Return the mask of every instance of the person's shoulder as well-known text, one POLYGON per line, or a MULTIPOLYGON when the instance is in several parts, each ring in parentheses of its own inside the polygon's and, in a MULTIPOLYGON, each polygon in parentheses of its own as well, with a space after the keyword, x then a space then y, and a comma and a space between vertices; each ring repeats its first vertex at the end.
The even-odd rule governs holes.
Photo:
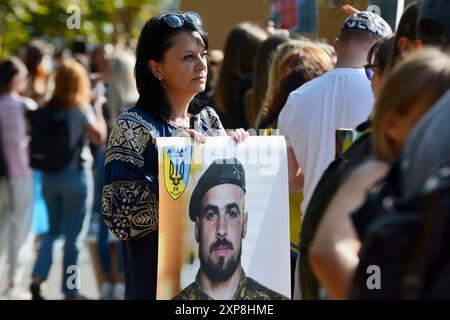
POLYGON ((194 300, 198 299, 198 295, 196 289, 195 282, 194 282, 184 289, 178 294, 171 299, 173 300, 194 300))
POLYGON ((80 117, 86 118, 95 117, 95 114, 94 109, 92 105, 88 103, 86 103, 79 106, 80 107, 75 106, 73 107, 68 110, 71 115, 73 114, 80 117))
POLYGON ((23 105, 25 110, 36 110, 38 107, 37 103, 32 99, 31 98, 18 95, 16 95, 15 98, 17 101, 23 105))
POLYGON ((118 118, 110 133, 107 146, 105 165, 115 160, 119 160, 126 163, 130 163, 139 167, 144 167, 146 154, 156 152, 155 145, 155 138, 161 136, 162 128, 161 124, 158 124, 156 119, 150 116, 146 113, 137 108, 133 108, 123 112, 118 118))
POLYGON ((306 112, 310 109, 308 101, 312 100, 309 98, 310 94, 303 86, 308 85, 308 82, 306 84, 298 88, 289 94, 285 104, 280 113, 278 117, 278 127, 282 127, 293 126, 298 127, 299 122, 308 121, 307 117, 301 115, 306 112))
POLYGON ((289 300, 288 298, 264 286, 255 280, 249 277, 247 277, 247 294, 252 297, 250 297, 253 301, 253 299, 258 300, 289 300))
POLYGON ((225 135, 226 133, 221 122, 220 118, 218 114, 214 108, 208 106, 204 106, 196 115, 197 119, 200 120, 201 127, 206 134, 209 135, 218 136, 225 135))
POLYGON ((116 126, 132 129, 144 128, 147 131, 153 135, 157 135, 158 129, 161 125, 161 121, 155 117, 149 114, 140 108, 138 107, 133 107, 122 112, 119 116, 117 120, 116 126))
POLYGON ((211 122, 213 121, 211 120, 216 120, 216 119, 220 121, 219 115, 215 109, 209 106, 204 106, 199 112, 197 115, 201 118, 199 119, 208 120, 211 122))
POLYGON ((315 108, 312 102, 316 101, 318 96, 323 96, 324 88, 327 85, 328 81, 324 74, 305 83, 290 93, 284 107, 281 112, 285 110, 292 110, 292 112, 298 113, 300 111, 305 111, 309 109, 314 110, 315 108), (303 108, 296 108, 300 106, 303 108))
POLYGON ((363 68, 336 68, 326 73, 324 78, 329 84, 334 86, 338 85, 343 86, 343 85, 354 91, 356 91, 362 88, 371 92, 370 82, 367 77, 363 68))
POLYGON ((15 94, 4 94, 0 96, 0 102, 2 105, 2 109, 6 109, 10 111, 15 110, 33 110, 37 109, 37 104, 32 99, 15 94))

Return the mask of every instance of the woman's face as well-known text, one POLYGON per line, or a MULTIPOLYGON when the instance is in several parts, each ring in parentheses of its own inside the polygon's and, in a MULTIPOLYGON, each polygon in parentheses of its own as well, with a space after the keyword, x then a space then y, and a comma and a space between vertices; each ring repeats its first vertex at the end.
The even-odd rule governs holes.
POLYGON ((174 36, 173 41, 173 45, 165 54, 161 62, 151 61, 153 73, 159 78, 168 96, 175 95, 192 97, 196 94, 205 90, 207 74, 207 53, 204 42, 198 32, 193 32, 183 31, 174 36))
MULTIPOLYGON (((374 73, 371 82, 371 86, 374 96, 377 97, 379 92, 380 87, 383 75, 383 71, 381 67, 380 67, 377 66, 372 68, 374 73)), ((374 65, 379 65, 379 61, 375 60, 374 65)))
POLYGON ((412 103, 407 112, 403 114, 393 111, 387 115, 385 122, 385 133, 393 148, 393 149, 397 155, 399 153, 404 142, 419 120, 425 113, 429 109, 432 104, 429 98, 425 96, 412 103))

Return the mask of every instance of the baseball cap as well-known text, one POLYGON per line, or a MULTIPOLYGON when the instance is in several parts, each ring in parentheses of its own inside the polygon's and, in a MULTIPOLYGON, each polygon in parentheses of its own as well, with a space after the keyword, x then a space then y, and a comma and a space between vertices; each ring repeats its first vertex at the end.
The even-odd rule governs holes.
POLYGON ((195 187, 190 200, 189 209, 189 216, 192 221, 195 221, 196 216, 201 212, 200 204, 204 195, 208 192, 208 190, 218 185, 225 184, 234 184, 240 187, 246 192, 245 177, 245 172, 241 163, 235 158, 230 158, 228 159, 219 159, 214 161, 203 174, 195 187))
POLYGON ((418 25, 427 20, 436 23, 444 32, 449 39, 450 37, 450 0, 424 0, 420 8, 419 12, 418 25))
POLYGON ((392 34, 392 30, 388 23, 381 17, 371 12, 365 11, 355 13, 347 18, 341 28, 341 32, 347 30, 352 29, 356 29, 370 32, 384 38, 388 37, 392 34))

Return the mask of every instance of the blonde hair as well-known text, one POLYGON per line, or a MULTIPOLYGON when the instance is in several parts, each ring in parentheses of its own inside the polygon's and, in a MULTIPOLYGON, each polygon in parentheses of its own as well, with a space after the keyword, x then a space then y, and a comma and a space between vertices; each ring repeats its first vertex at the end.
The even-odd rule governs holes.
POLYGON ((280 65, 283 58, 288 54, 300 48, 313 45, 312 42, 307 40, 289 39, 288 42, 280 44, 274 52, 273 52, 268 72, 268 82, 263 103, 256 117, 254 125, 257 129, 262 119, 265 108, 268 104, 273 92, 278 85, 281 79, 280 74, 280 65))
POLYGON ((268 81, 268 85, 266 97, 266 103, 274 88, 279 84, 281 78, 280 75, 280 65, 282 60, 287 54, 296 50, 300 48, 312 46, 312 42, 304 40, 300 40, 290 39, 289 42, 279 45, 276 50, 273 54, 269 70, 268 81))
POLYGON ((396 66, 388 76, 383 81, 380 90, 379 97, 375 105, 375 109, 373 118, 372 135, 375 155, 381 159, 391 161, 397 156, 394 148, 388 140, 385 134, 385 122, 386 116, 392 112, 402 115, 408 114, 411 110, 411 105, 416 101, 426 98, 430 108, 450 87, 450 57, 436 49, 423 49, 412 54, 396 66))
POLYGON ((312 43, 311 46, 297 49, 286 54, 279 64, 279 71, 280 79, 284 78, 284 77, 298 66, 308 62, 307 60, 313 61, 321 69, 325 72, 330 70, 334 67, 331 59, 329 55, 322 49, 315 46, 312 43))
POLYGON ((111 111, 110 118, 114 124, 118 116, 123 110, 127 109, 135 104, 139 98, 139 94, 137 90, 134 75, 135 58, 131 53, 123 52, 113 57, 111 63, 111 75, 108 84, 107 95, 109 111, 111 111))
POLYGON ((57 69, 55 77, 55 86, 53 94, 47 106, 51 107, 68 109, 75 106, 79 107, 84 104, 90 103, 91 99, 90 81, 86 70, 81 64, 72 58, 65 58, 57 69))

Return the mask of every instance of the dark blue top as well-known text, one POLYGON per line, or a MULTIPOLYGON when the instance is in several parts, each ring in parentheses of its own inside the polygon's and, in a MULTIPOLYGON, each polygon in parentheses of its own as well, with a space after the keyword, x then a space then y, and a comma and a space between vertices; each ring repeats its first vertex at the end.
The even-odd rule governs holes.
MULTIPOLYGON (((159 117, 153 117, 137 106, 124 112, 120 115, 111 132, 108 142, 105 161, 105 179, 102 198, 102 214, 106 224, 112 233, 122 240, 128 240, 121 243, 123 256, 126 293, 126 299, 151 299, 156 297, 156 284, 158 237, 158 220, 159 216, 158 201, 158 157, 155 138, 175 136, 178 129, 159 117)), ((194 128, 208 136, 219 135, 224 135, 225 131, 215 111, 211 108, 205 107, 195 117, 194 128)))

